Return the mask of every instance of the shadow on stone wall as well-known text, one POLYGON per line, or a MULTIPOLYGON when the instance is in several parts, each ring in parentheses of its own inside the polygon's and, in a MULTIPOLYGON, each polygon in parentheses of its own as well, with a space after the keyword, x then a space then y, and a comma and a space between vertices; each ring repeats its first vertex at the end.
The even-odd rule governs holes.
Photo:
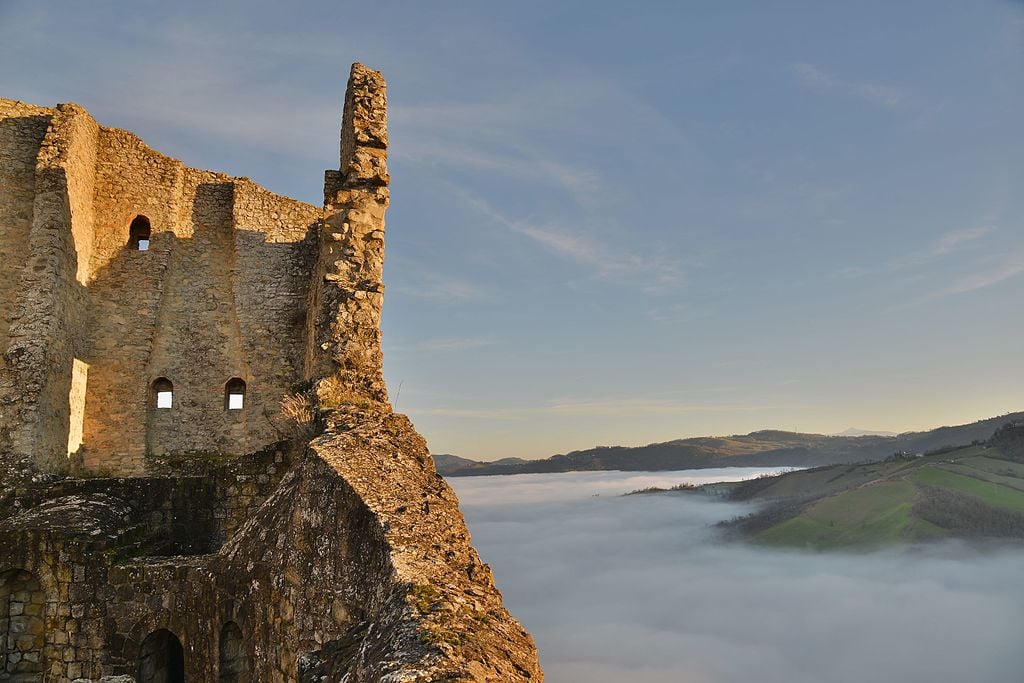
POLYGON ((308 225, 301 242, 268 242, 262 232, 236 229, 232 221, 233 183, 205 183, 197 186, 188 237, 180 237, 168 230, 153 232, 147 251, 131 250, 126 232, 125 247, 103 268, 94 274, 88 288, 90 308, 86 361, 89 365, 82 460, 89 471, 138 474, 146 472, 146 455, 191 454, 199 458, 249 452, 283 437, 284 426, 278 417, 280 401, 301 378, 305 338, 305 308, 318 223, 308 225), (226 383, 234 377, 246 382, 245 406, 240 410, 227 410, 224 402, 226 383), (152 384, 159 377, 173 382, 173 400, 170 409, 157 409, 152 384))

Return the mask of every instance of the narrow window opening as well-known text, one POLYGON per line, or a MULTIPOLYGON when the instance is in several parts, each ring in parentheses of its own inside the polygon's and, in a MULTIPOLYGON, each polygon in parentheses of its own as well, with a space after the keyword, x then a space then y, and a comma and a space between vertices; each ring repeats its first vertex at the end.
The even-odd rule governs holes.
POLYGON ((225 386, 225 410, 241 410, 244 408, 246 389, 246 384, 241 378, 232 378, 225 386))
POLYGON ((249 670, 244 641, 240 627, 234 622, 227 622, 222 629, 220 641, 220 650, 219 683, 249 683, 249 670))
POLYGON ((149 219, 143 215, 139 215, 131 222, 129 232, 130 234, 129 247, 134 250, 141 251, 148 251, 150 245, 151 233, 151 227, 149 219))
POLYGON ((153 389, 155 400, 155 407, 158 409, 170 409, 173 405, 173 384, 169 379, 162 377, 153 382, 153 389))

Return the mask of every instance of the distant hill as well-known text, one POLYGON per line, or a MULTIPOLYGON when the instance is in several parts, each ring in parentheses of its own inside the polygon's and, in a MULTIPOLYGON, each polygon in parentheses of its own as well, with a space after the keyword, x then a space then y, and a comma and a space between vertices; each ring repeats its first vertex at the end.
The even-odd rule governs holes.
POLYGON ((458 476, 606 470, 643 471, 675 470, 732 466, 783 466, 812 467, 842 463, 855 463, 883 459, 897 452, 920 453, 946 447, 960 446, 987 440, 1005 423, 1024 419, 1024 411, 964 425, 943 427, 925 432, 910 432, 892 436, 834 436, 767 430, 726 437, 703 437, 677 440, 637 447, 604 446, 552 456, 541 460, 510 458, 492 462, 474 461, 450 455, 435 456, 438 470, 443 476, 458 476))
POLYGON ((443 476, 462 469, 472 467, 480 464, 475 461, 450 454, 434 454, 433 457, 437 469, 443 476))
POLYGON ((482 465, 503 467, 508 466, 515 466, 530 462, 524 459, 511 457, 487 462, 476 461, 450 454, 435 454, 433 457, 438 472, 444 476, 457 476, 464 471, 472 470, 482 465))
POLYGON ((894 432, 867 430, 856 428, 850 428, 841 432, 834 434, 834 436, 859 437, 866 436, 880 436, 893 437, 898 436, 898 433, 894 432))
POLYGON ((1024 538, 1024 423, 1002 427, 987 443, 943 450, 924 456, 904 455, 871 464, 827 466, 733 484, 715 485, 707 490, 734 500, 759 501, 767 503, 759 512, 723 525, 760 544, 817 548, 867 547, 944 538, 1024 538))

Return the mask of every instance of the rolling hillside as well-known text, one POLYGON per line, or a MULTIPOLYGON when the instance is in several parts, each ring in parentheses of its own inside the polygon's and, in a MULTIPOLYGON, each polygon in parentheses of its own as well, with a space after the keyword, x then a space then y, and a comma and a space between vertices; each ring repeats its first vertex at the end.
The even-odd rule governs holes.
POLYGON ((1024 538, 1024 423, 1004 426, 986 443, 919 456, 907 455, 867 464, 826 466, 733 485, 726 495, 733 500, 764 501, 767 506, 759 512, 724 525, 755 542, 770 545, 818 548, 869 547, 942 538, 1024 538))
POLYGON ((959 446, 989 439, 1000 425, 1024 418, 1024 413, 1015 413, 964 425, 940 428, 924 432, 910 432, 894 436, 833 436, 766 430, 743 435, 683 439, 637 447, 603 446, 537 460, 523 460, 512 458, 494 462, 480 462, 449 455, 434 456, 439 471, 444 476, 460 476, 601 470, 656 471, 732 466, 787 466, 810 467, 841 463, 854 463, 882 459, 896 452, 921 453, 945 447, 959 446))

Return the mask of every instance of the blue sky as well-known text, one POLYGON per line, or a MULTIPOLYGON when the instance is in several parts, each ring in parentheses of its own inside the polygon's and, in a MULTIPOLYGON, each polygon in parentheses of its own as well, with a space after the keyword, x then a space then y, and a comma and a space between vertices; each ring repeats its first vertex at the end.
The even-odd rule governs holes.
POLYGON ((275 191, 320 204, 323 169, 337 166, 338 123, 348 64, 358 60, 383 71, 389 83, 392 187, 386 270, 385 365, 393 402, 411 416, 433 449, 476 458, 537 457, 598 444, 638 444, 696 435, 737 433, 768 427, 833 433, 851 426, 896 431, 960 423, 1024 408, 1023 318, 1017 309, 1024 293, 1024 4, 1005 0, 868 2, 687 2, 351 3, 31 2, 0 0, 0 95, 40 103, 79 102, 105 125, 132 129, 155 148, 195 165, 247 176, 275 191))

